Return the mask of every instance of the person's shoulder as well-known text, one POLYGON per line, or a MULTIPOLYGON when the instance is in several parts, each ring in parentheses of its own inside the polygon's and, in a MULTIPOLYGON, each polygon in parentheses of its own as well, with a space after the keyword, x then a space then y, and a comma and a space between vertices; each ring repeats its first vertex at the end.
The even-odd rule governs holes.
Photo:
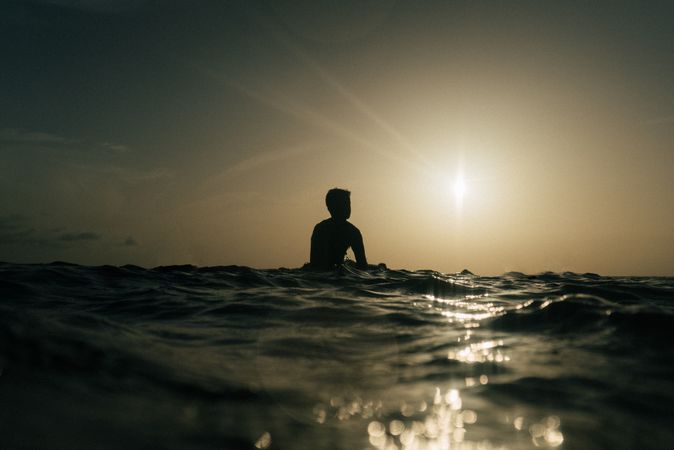
POLYGON ((322 221, 315 225, 314 230, 315 231, 319 231, 325 229, 329 227, 331 223, 331 219, 326 219, 322 221))
POLYGON ((349 229, 350 233, 357 235, 360 235, 361 233, 359 229, 353 224, 352 223, 347 221, 348 222, 346 222, 349 229))

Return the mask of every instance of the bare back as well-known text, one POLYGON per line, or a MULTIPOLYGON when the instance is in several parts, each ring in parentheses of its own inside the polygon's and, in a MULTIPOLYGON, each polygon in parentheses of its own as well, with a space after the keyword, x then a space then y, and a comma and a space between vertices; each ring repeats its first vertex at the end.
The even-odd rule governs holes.
POLYGON ((356 262, 359 267, 367 267, 367 262, 365 254, 362 236, 357 227, 347 221, 337 221, 331 218, 323 221, 315 226, 311 239, 311 246, 310 263, 312 267, 320 269, 331 269, 338 265, 343 263, 346 252, 350 246, 356 258, 356 262))

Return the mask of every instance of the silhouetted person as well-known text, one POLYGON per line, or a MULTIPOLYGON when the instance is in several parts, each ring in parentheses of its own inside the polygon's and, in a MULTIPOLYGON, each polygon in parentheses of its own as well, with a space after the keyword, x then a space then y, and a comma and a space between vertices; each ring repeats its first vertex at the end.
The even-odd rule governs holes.
POLYGON ((356 259, 357 267, 367 269, 368 267, 361 233, 354 225, 347 221, 351 214, 350 191, 335 188, 328 191, 325 202, 332 217, 317 224, 314 228, 311 240, 310 267, 317 269, 331 269, 343 263, 347 249, 351 246, 356 259))

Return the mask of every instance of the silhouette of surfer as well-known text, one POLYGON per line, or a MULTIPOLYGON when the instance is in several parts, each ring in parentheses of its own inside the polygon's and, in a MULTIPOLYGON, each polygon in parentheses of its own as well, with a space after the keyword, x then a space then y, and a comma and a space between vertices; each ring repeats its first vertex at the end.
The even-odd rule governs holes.
POLYGON ((328 191, 325 201, 331 217, 317 224, 314 228, 311 239, 310 267, 323 270, 335 268, 343 263, 346 252, 350 246, 353 250, 356 260, 356 267, 367 270, 368 265, 365 253, 362 235, 358 228, 346 220, 351 216, 350 191, 335 188, 328 191))

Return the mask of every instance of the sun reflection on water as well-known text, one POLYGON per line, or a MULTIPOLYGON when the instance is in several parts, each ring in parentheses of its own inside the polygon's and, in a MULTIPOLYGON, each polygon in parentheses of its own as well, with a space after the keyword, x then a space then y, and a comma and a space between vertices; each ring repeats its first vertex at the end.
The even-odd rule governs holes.
MULTIPOLYGON (((506 444, 495 444, 486 439, 479 439, 479 430, 471 430, 479 421, 479 413, 473 409, 465 408, 460 389, 451 388, 444 390, 436 386, 432 399, 413 402, 405 401, 401 402, 399 411, 386 411, 381 400, 364 400, 359 397, 350 398, 333 397, 328 405, 318 404, 314 409, 314 420, 321 425, 331 418, 342 422, 353 418, 363 420, 371 450, 465 450, 474 449, 491 450, 512 448, 506 444)), ((564 441, 560 418, 554 415, 545 417, 538 421, 531 421, 522 416, 517 416, 510 422, 514 433, 528 433, 531 439, 531 444, 536 447, 551 448, 560 446, 564 441)), ((466 387, 488 384, 488 378, 485 374, 466 383, 466 387)), ((516 448, 522 447, 520 440, 516 448)), ((481 426, 491 426, 487 423, 481 426)))
POLYGON ((403 400, 396 407, 393 398, 365 399, 357 395, 332 396, 326 404, 317 404, 313 411, 313 420, 321 426, 331 421, 337 424, 350 420, 362 421, 370 450, 409 450, 482 449, 486 450, 530 447, 555 448, 564 443, 560 417, 526 418, 520 415, 514 417, 505 411, 486 409, 480 413, 481 397, 488 385, 499 382, 498 375, 490 372, 496 366, 490 365, 482 372, 473 364, 488 363, 501 365, 511 362, 511 356, 502 337, 487 334, 480 327, 481 322, 527 306, 530 302, 507 305, 484 295, 465 295, 459 299, 446 299, 428 295, 417 306, 430 309, 453 324, 450 347, 447 351, 447 359, 459 362, 467 371, 458 380, 454 379, 449 387, 436 386, 429 398, 418 400, 403 400), (468 396, 468 407, 461 394, 468 396))
POLYGON ((479 327, 479 322, 483 320, 499 316, 506 312, 505 308, 491 301, 485 301, 489 294, 481 294, 479 295, 467 295, 459 299, 447 299, 431 295, 425 295, 424 298, 430 301, 429 307, 435 309, 444 317, 448 318, 448 323, 456 323, 462 325, 466 328, 475 328, 479 327))
MULTIPOLYGON (((443 393, 440 388, 436 387, 432 404, 429 408, 423 401, 424 409, 406 420, 394 419, 388 423, 388 431, 384 422, 380 418, 369 422, 367 429, 370 444, 377 449, 387 450, 400 449, 410 450, 461 449, 474 448, 473 443, 465 440, 466 431, 465 426, 474 424, 477 420, 477 413, 469 409, 462 409, 462 399, 457 389, 448 389, 443 393)), ((407 404, 400 408, 403 413, 407 404)))
MULTIPOLYGON (((509 355, 503 353, 499 347, 503 346, 503 341, 501 340, 496 341, 492 340, 482 341, 483 342, 472 343, 458 350, 449 350, 447 358, 450 359, 466 363, 489 362, 495 362, 499 363, 504 362, 509 362, 511 358, 509 355)), ((469 334, 467 338, 470 338, 469 334)))

